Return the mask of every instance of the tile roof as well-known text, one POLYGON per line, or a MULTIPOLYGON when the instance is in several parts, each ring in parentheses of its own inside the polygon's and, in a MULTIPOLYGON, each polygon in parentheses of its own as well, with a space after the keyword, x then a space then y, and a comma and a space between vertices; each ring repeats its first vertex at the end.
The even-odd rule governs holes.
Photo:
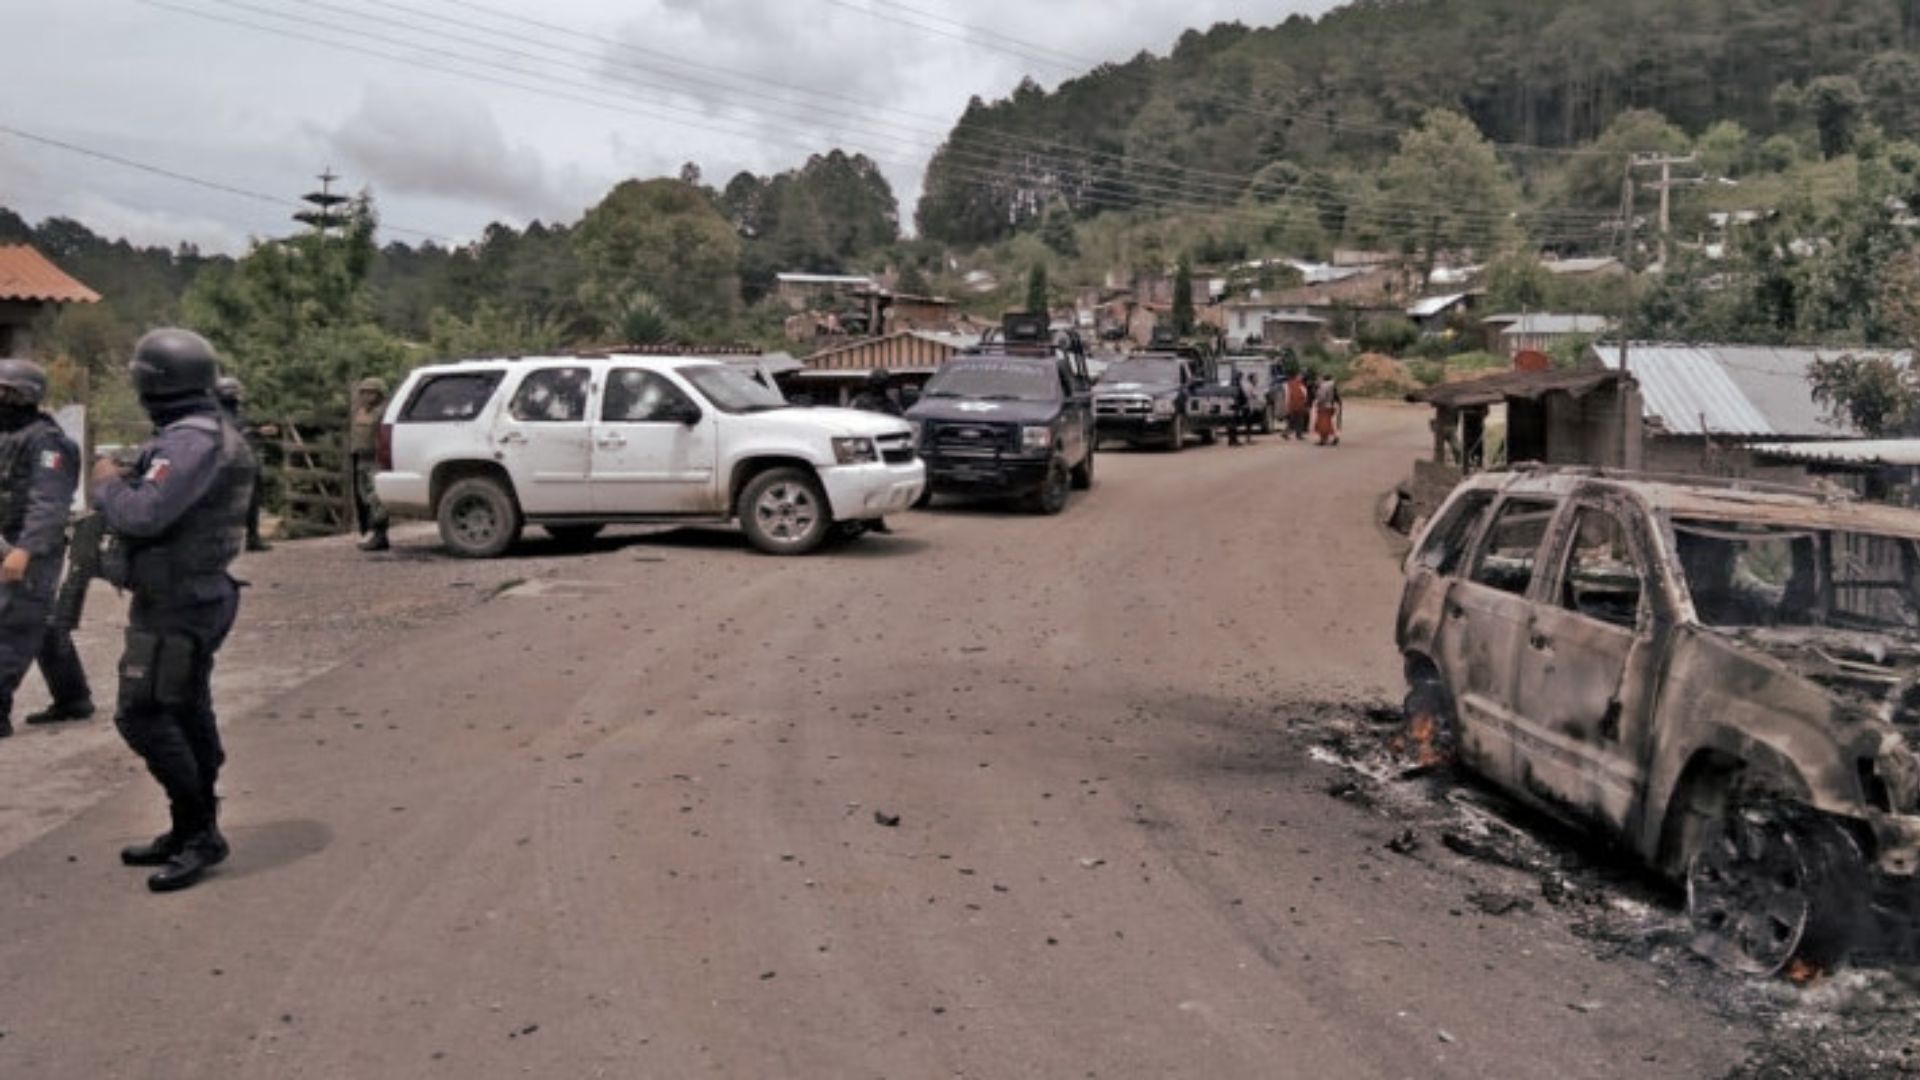
POLYGON ((0 300, 63 303, 94 303, 101 299, 100 295, 62 271, 38 251, 26 245, 0 245, 0 300))

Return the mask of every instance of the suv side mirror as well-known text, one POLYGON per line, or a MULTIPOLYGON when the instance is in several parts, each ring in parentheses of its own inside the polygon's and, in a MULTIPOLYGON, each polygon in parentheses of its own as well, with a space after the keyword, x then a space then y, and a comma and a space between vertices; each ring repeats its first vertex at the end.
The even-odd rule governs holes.
POLYGON ((902 404, 909 408, 918 403, 921 397, 921 388, 910 386, 901 388, 900 395, 902 404))
POLYGON ((688 426, 696 424, 703 418, 703 412, 699 407, 691 402, 682 401, 674 404, 665 411, 665 416, 668 420, 688 426))

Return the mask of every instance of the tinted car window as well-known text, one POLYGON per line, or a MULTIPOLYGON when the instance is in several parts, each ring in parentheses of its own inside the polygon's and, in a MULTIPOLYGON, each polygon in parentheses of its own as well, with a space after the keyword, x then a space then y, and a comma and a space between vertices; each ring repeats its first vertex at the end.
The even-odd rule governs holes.
POLYGON ((1517 595, 1523 595, 1527 592, 1545 535, 1557 506, 1551 501, 1514 499, 1503 504, 1489 531, 1471 578, 1476 583, 1517 595))
POLYGON ((1490 492, 1464 496, 1452 505, 1429 533, 1416 561, 1418 565, 1444 576, 1452 576, 1458 572, 1478 527, 1491 508, 1493 497, 1490 492))
POLYGON ((609 376, 603 402, 602 421, 616 423, 678 422, 673 412, 689 403, 685 395, 668 380, 655 373, 640 369, 627 368, 613 370, 609 376))
POLYGON ((1644 591, 1643 577, 1632 552, 1625 524, 1611 513, 1583 507, 1578 513, 1566 569, 1558 590, 1560 606, 1599 621, 1630 629, 1637 625, 1644 591))
POLYGON ((436 375, 424 378, 401 415, 401 421, 414 423, 463 421, 476 417, 490 399, 502 379, 503 373, 496 371, 436 375))
POLYGON ((1050 363, 986 360, 948 361, 927 384, 922 398, 974 398, 986 400, 1025 401, 1053 401, 1061 398, 1061 385, 1054 366, 1050 363))
POLYGON ((510 411, 514 419, 526 422, 577 422, 585 419, 590 381, 588 368, 544 368, 530 373, 520 386, 511 403, 510 411))
POLYGON ((1179 365, 1165 361, 1145 360, 1128 360, 1109 366, 1098 381, 1103 385, 1134 384, 1174 387, 1181 384, 1182 369, 1179 365))

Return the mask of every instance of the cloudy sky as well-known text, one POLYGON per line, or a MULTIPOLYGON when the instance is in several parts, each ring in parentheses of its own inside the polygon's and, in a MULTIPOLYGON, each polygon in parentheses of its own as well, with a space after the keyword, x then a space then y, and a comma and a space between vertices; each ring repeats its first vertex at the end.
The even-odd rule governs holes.
POLYGON ((33 219, 68 214, 109 235, 235 251, 251 236, 284 232, 288 207, 272 200, 311 189, 321 167, 330 166, 354 189, 370 185, 398 238, 471 239, 489 220, 574 219, 620 178, 670 173, 692 160, 717 184, 741 169, 776 172, 834 145, 879 159, 910 218, 925 161, 973 94, 1000 98, 1028 74, 1049 86, 1102 60, 1122 60, 1145 48, 1163 54, 1183 29, 1231 19, 1262 25, 1335 7, 1335 0, 543 0, 0 0, 7 24, 7 89, 0 104, 1 203, 33 219), (21 132, 268 197, 213 190, 22 138, 21 132))

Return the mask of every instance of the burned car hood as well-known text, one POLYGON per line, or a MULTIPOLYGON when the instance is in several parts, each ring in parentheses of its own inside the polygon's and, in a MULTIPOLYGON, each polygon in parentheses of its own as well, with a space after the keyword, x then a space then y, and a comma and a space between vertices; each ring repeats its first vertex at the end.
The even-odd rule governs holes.
POLYGON ((1831 628, 1759 628, 1718 631, 1731 641, 1769 657, 1847 703, 1864 708, 1885 719, 1907 723, 1920 722, 1920 638, 1912 634, 1882 633, 1831 628))
POLYGON ((909 420, 990 424, 1048 424, 1059 415, 1061 406, 1059 402, 1009 401, 992 401, 976 399, 949 398, 922 399, 905 414, 909 420))

